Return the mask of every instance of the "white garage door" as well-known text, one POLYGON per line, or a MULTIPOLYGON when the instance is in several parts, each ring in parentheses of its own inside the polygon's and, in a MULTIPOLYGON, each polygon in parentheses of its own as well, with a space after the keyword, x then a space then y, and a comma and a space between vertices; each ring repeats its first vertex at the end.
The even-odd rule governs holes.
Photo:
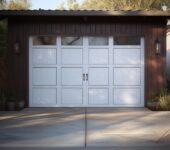
POLYGON ((78 107, 85 106, 120 107, 140 107, 144 106, 144 42, 143 38, 135 37, 77 37, 71 37, 39 36, 39 37, 30 37, 30 76, 30 99, 30 107, 62 107, 73 106, 78 107))

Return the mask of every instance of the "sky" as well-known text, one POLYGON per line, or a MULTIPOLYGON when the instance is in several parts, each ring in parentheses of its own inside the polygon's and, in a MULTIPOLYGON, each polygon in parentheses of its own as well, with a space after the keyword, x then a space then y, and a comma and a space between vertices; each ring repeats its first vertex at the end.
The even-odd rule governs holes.
MULTIPOLYGON (((65 2, 66 4, 67 0, 31 0, 32 4, 32 9, 40 9, 38 8, 45 9, 56 9, 57 5, 62 4, 60 3, 65 2)), ((77 0, 77 2, 81 2, 84 0, 77 0)))

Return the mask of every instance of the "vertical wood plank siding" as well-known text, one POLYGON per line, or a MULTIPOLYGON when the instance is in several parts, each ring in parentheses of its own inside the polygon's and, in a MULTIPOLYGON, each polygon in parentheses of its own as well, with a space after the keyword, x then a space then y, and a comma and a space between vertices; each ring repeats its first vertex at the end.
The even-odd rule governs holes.
POLYGON ((92 18, 93 21, 83 22, 83 19, 75 21, 75 22, 70 19, 70 21, 58 21, 53 18, 47 20, 39 19, 28 19, 19 18, 10 18, 9 21, 9 35, 8 65, 9 76, 8 83, 9 87, 16 90, 19 99, 23 99, 26 103, 26 107, 30 106, 29 105, 29 58, 29 36, 38 35, 78 35, 82 36, 86 35, 101 36, 101 35, 106 36, 143 36, 145 39, 145 97, 146 101, 153 93, 159 92, 166 84, 166 19, 143 19, 142 21, 138 20, 131 21, 127 18, 122 21, 119 19, 108 19, 108 21, 96 21, 95 23, 95 18, 92 18), (160 55, 155 55, 155 49, 154 42, 157 37, 160 39, 162 51, 160 55), (21 53, 20 55, 15 55, 13 51, 13 46, 15 41, 20 41, 21 53))
POLYGON ((6 88, 7 84, 7 72, 6 61, 6 57, 0 57, 0 88, 6 88))

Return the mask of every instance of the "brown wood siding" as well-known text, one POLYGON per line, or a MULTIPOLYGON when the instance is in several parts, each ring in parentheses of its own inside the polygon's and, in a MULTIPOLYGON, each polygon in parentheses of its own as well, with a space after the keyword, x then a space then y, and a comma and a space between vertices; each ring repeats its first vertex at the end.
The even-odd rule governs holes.
POLYGON ((46 19, 42 18, 30 18, 26 19, 22 18, 13 18, 9 19, 9 38, 8 65, 9 77, 8 81, 9 87, 15 89, 19 98, 19 99, 23 99, 26 101, 26 105, 28 108, 29 98, 29 57, 29 43, 28 41, 30 36, 37 35, 82 35, 80 36, 88 35, 99 36, 103 35, 110 36, 143 36, 145 39, 145 99, 147 99, 154 93, 158 92, 165 87, 166 83, 166 19, 164 18, 134 18, 133 19, 129 18, 117 17, 119 18, 112 17, 108 18, 104 17, 103 19, 90 17, 90 18, 81 17, 73 18, 61 18, 59 19, 54 17, 46 19), (155 55, 154 42, 157 37, 158 37, 161 43, 162 51, 160 55, 155 55), (21 53, 20 55, 15 55, 13 52, 13 45, 15 41, 20 41, 21 53))
POLYGON ((3 57, 0 57, 0 88, 6 88, 7 86, 7 70, 6 63, 6 59, 3 55, 3 57))

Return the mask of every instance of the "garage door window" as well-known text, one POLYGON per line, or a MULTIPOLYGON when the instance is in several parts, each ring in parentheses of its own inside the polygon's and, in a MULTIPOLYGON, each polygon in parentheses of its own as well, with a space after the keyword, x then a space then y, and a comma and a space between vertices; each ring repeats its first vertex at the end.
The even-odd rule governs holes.
POLYGON ((141 44, 140 41, 140 37, 115 37, 114 40, 114 45, 140 45, 141 44))
POLYGON ((35 36, 37 37, 33 37, 33 44, 34 46, 43 45, 56 45, 56 37, 54 36, 35 36))
POLYGON ((107 45, 108 45, 108 37, 89 37, 88 39, 89 45, 94 46, 104 45, 102 46, 107 45))
POLYGON ((82 37, 77 36, 75 37, 61 37, 61 44, 64 45, 78 45, 76 46, 80 45, 83 45, 83 41, 82 37))

